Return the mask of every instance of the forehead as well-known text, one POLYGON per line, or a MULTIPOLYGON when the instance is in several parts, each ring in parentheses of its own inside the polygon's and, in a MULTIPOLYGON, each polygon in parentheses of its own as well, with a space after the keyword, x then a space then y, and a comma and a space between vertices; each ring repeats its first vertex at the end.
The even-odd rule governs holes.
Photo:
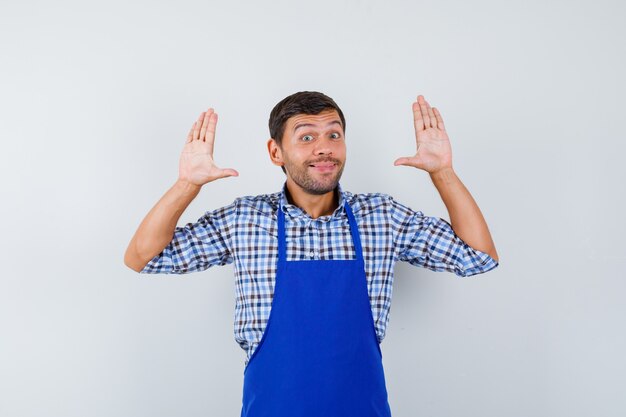
POLYGON ((307 114, 298 114, 291 117, 287 120, 286 125, 285 133, 294 133, 296 129, 303 125, 313 125, 311 127, 324 128, 331 123, 335 121, 339 124, 333 124, 328 127, 343 128, 341 124, 341 120, 337 111, 333 109, 329 109, 315 115, 307 114))

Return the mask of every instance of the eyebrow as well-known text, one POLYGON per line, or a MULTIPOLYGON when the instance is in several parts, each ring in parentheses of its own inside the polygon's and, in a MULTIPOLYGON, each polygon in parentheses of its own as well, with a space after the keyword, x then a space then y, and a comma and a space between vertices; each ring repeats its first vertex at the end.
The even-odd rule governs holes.
MULTIPOLYGON (((298 124, 294 127, 293 132, 294 132, 300 128, 304 127, 315 126, 314 124, 306 123, 300 123, 302 124, 298 124)), ((339 120, 335 120, 327 124, 327 126, 330 126, 334 124, 337 124, 342 127, 342 125, 339 120)))

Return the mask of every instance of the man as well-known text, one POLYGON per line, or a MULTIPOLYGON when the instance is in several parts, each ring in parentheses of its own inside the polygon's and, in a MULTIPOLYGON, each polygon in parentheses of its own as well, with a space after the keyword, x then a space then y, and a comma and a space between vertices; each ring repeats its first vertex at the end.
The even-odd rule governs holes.
POLYGON ((498 266, 498 258, 489 230, 476 203, 453 170, 451 148, 441 114, 420 95, 413 106, 417 150, 414 156, 396 159, 395 164, 427 170, 449 212, 451 222, 414 211, 382 193, 354 194, 343 190, 339 184, 346 160, 345 119, 340 107, 326 94, 304 91, 287 96, 270 112, 268 150, 272 163, 282 168, 287 177, 281 193, 237 198, 232 204, 205 214, 197 222, 176 228, 177 221, 203 185, 220 178, 239 175, 234 169, 221 169, 212 160, 217 115, 212 108, 202 113, 189 132, 180 160, 179 179, 145 217, 130 243, 125 256, 126 265, 141 273, 186 273, 204 270, 215 265, 235 264, 236 290, 235 339, 246 352, 242 416, 300 416, 349 417, 390 416, 380 345, 385 333, 390 305, 394 262, 401 260, 436 271, 449 271, 463 277, 483 273, 498 266))

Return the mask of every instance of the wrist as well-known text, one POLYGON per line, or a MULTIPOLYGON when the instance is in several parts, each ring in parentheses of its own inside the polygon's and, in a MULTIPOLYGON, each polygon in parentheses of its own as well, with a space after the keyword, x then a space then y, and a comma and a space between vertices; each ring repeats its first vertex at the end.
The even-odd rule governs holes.
POLYGON ((451 167, 445 167, 435 171, 429 172, 429 174, 433 182, 442 182, 440 181, 448 182, 456 176, 456 175, 453 168, 451 167))
POLYGON ((200 191, 201 187, 201 186, 179 178, 174 185, 174 187, 184 194, 196 194, 200 191))

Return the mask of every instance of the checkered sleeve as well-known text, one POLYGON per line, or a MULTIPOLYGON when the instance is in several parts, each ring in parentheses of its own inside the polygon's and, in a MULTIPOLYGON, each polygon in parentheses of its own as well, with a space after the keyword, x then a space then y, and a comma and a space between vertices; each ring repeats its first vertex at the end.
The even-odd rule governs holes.
POLYGON ((438 217, 426 216, 420 211, 415 211, 391 199, 392 206, 391 217, 396 230, 396 255, 398 260, 405 261, 413 265, 422 267, 439 272, 443 271, 452 272, 461 277, 467 277, 489 271, 497 267, 499 263, 486 253, 472 248, 456 235, 451 226, 447 221, 438 217))
POLYGON ((206 213, 194 223, 188 223, 184 226, 176 226, 172 239, 162 252, 151 259, 140 272, 150 274, 182 274, 202 271, 216 265, 225 265, 233 262, 231 251, 231 233, 237 211, 237 199, 232 204, 206 213))

